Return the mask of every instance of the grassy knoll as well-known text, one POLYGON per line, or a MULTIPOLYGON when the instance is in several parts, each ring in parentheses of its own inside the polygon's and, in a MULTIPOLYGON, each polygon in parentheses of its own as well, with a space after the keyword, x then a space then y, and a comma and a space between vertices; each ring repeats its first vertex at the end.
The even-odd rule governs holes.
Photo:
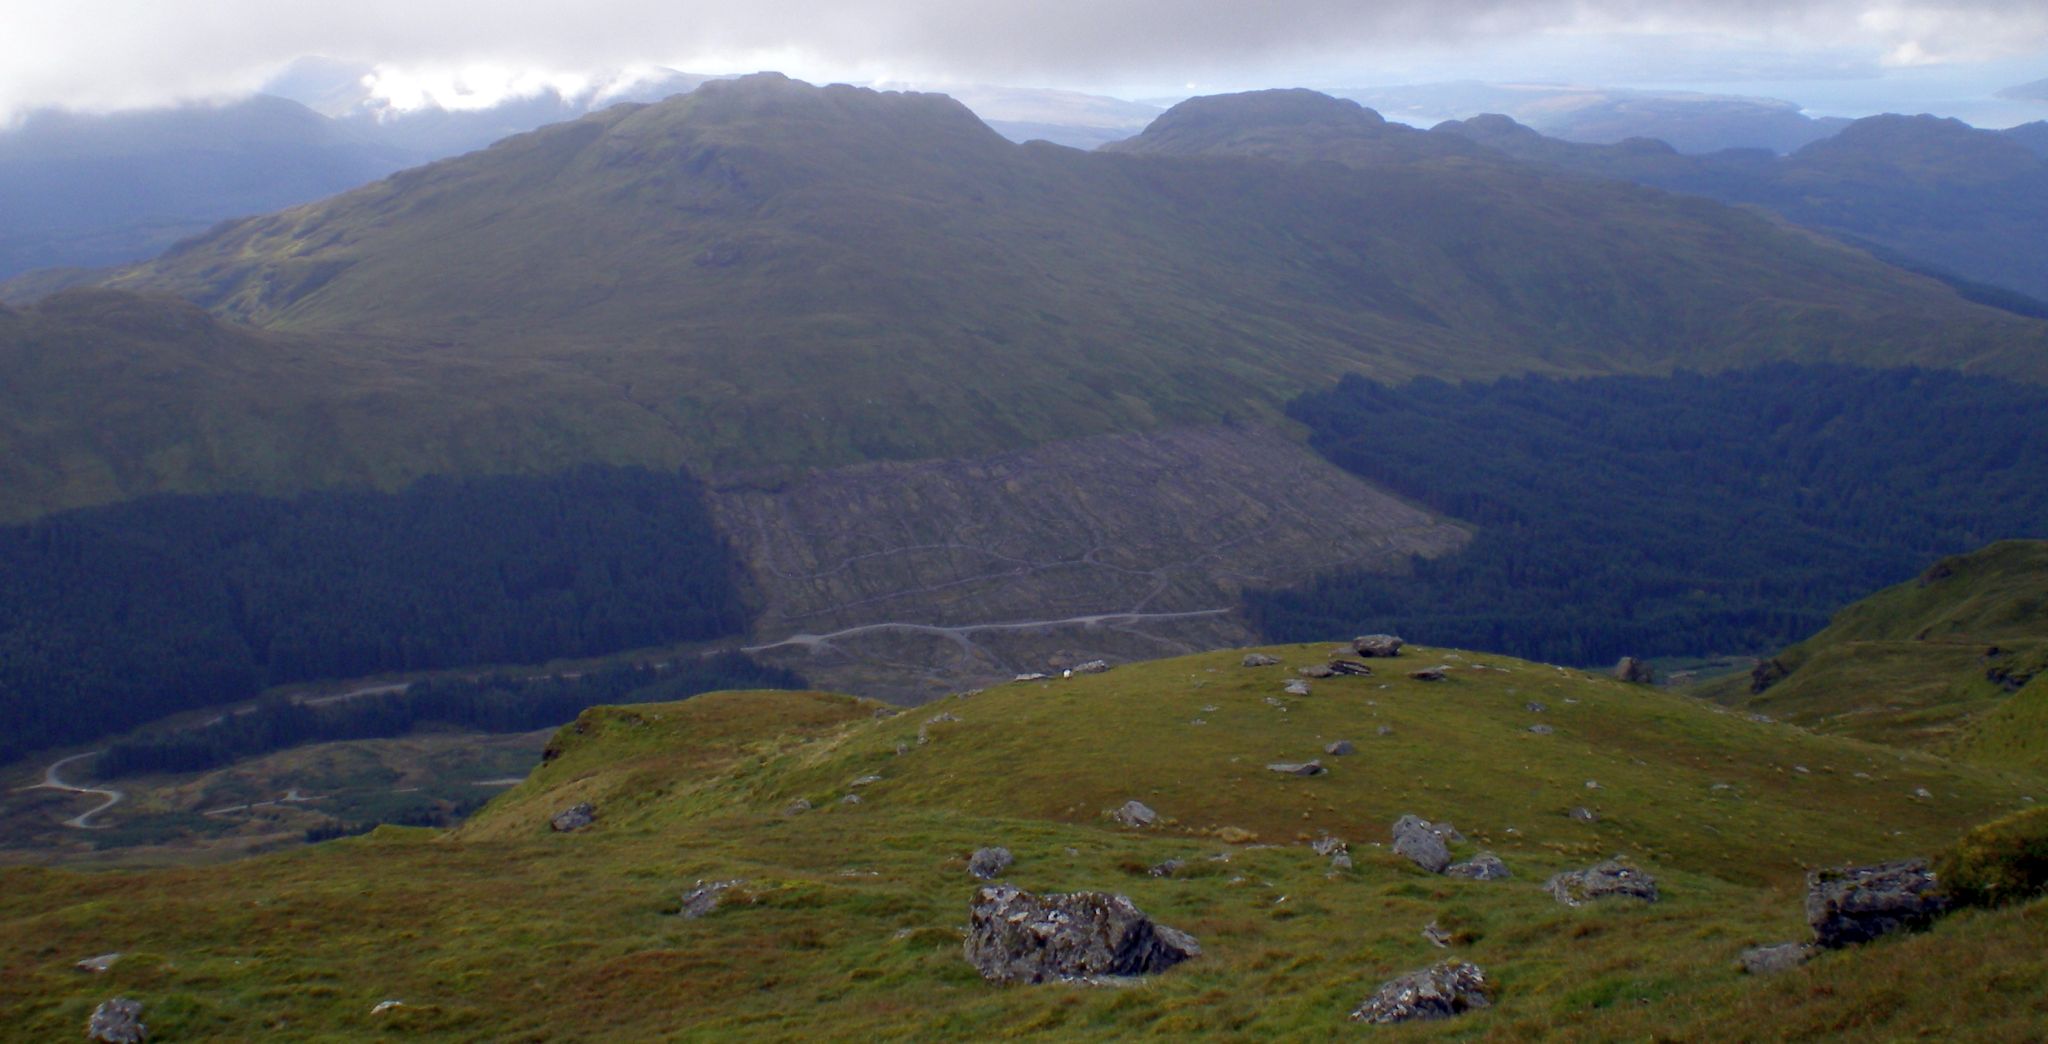
MULTIPOLYGON (((1433 919, 1501 985, 1492 1011, 1391 1036, 1717 1038, 1934 1033, 2015 1040, 2045 1015, 2048 967, 2035 942, 2048 912, 2041 904, 1956 916, 1927 935, 1830 955, 1773 981, 1745 979, 1732 966, 1741 947, 1799 935, 1798 878, 1804 866, 1930 852, 2048 785, 1747 717, 1665 693, 1521 661, 1417 648, 1373 677, 1319 680, 1308 697, 1281 697, 1286 668, 1241 668, 1234 652, 1123 666, 1102 675, 1010 685, 896 714, 869 701, 817 693, 716 693, 678 704, 592 709, 554 738, 549 761, 454 833, 396 829, 221 867, 140 872, 0 871, 0 1013, 31 1037, 72 1035, 94 1003, 120 992, 143 999, 156 1040, 210 1037, 516 1039, 951 1036, 1061 1039, 1206 1034, 1232 1039, 1352 1037, 1344 1013, 1386 976, 1444 956, 1418 934, 1433 919), (971 849, 998 842, 1019 856, 1007 879, 1031 889, 1112 888, 1203 941, 1204 958, 1132 988, 990 987, 959 956, 971 849), (1377 845, 1401 812, 1449 820, 1515 869, 1507 883, 1429 877, 1377 845), (1563 908, 1537 887, 1547 874, 1625 851, 1660 877, 1663 903, 1563 908), (701 921, 673 916, 682 893, 698 880, 746 879, 701 921), (1280 777, 1264 764, 1310 757, 1339 737, 1360 746, 1319 778, 1280 777), (1332 876, 1303 842, 1326 831, 1351 840, 1357 868, 1332 876), (546 818, 578 800, 596 803, 600 822, 580 835, 551 834, 546 818), (1163 824, 1145 832, 1115 827, 1102 813, 1134 797, 1159 810, 1163 824), (131 954, 101 978, 71 970, 71 961, 116 949, 131 954), (1442 683, 1410 681, 1405 671, 1441 662, 1452 668, 1442 683), (1171 857, 1187 861, 1177 877, 1149 877, 1143 870, 1171 857), (1600 814, 1589 824, 1563 814, 1581 804, 1600 814)), ((1273 648, 1291 665, 1322 658, 1321 645, 1273 648)))

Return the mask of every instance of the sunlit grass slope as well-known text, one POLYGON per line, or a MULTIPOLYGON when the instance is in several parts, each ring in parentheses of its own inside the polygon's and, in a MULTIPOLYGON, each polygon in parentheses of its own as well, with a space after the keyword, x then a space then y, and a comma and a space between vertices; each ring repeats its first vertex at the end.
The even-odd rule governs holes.
MULTIPOLYGON (((2048 1012, 2048 964, 2035 945, 2048 913, 2040 904, 1952 918, 1929 935, 1831 955, 1773 981, 1745 979, 1732 965, 1743 946, 1799 937, 1802 866, 1931 852, 1973 823, 2022 806, 2041 781, 1957 768, 1935 758, 1759 722, 1674 695, 1521 661, 1414 648, 1370 677, 1318 680, 1306 698, 1282 695, 1287 667, 1241 668, 1237 652, 1121 666, 1101 675, 1012 684, 906 711, 825 693, 721 693, 678 704, 593 709, 559 733, 535 774, 452 835, 397 830, 213 869, 96 874, 12 870, 0 876, 0 1014, 31 1038, 70 1037, 95 1003, 119 992, 142 999, 156 1038, 686 1039, 935 1037, 1349 1039, 1360 1031, 1343 1016, 1384 977, 1444 957, 1418 933, 1434 920, 1500 984, 1492 1011, 1387 1036, 1743 1039, 1844 1033, 2018 1038, 2048 1012), (1202 959, 1130 988, 985 985, 960 956, 972 849, 990 843, 1017 853, 1007 880, 1034 890, 1113 889, 1203 942, 1202 959), (1395 816, 1409 812, 1452 823, 1514 868, 1513 881, 1475 882, 1428 876, 1378 846, 1395 816), (1564 909, 1538 887, 1549 873, 1624 852, 1659 876, 1664 902, 1564 909), (698 880, 735 880, 725 905, 699 921, 673 915, 698 880), (1334 874, 1303 842, 1327 832, 1352 841, 1356 869, 1334 874), (1117 827, 1103 813, 1133 798, 1158 809, 1163 822, 1149 831, 1117 827), (578 801, 597 806, 597 825, 577 834, 552 834, 548 817, 578 801), (1331 770, 1318 778, 1279 776, 1264 765, 1318 756, 1331 770), (116 949, 130 954, 99 978, 71 970, 72 961, 116 949), (1443 682, 1409 680, 1408 669, 1448 664, 1443 682), (1169 858, 1187 865, 1171 878, 1144 873, 1169 858), (1321 754, 1337 738, 1359 746, 1350 757, 1321 754)), ((1290 666, 1322 660, 1324 646, 1272 648, 1290 666)))

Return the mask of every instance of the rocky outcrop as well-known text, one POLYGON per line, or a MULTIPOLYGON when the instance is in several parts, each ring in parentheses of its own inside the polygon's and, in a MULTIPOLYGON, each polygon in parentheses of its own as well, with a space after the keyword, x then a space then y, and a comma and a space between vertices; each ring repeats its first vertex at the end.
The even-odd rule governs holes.
POLYGON ((1761 694, 1791 673, 1789 668, 1776 659, 1765 659, 1756 664, 1750 672, 1750 693, 1761 694))
POLYGON ((1444 1019, 1490 1005, 1492 989, 1480 967, 1465 961, 1447 961, 1426 969, 1406 974, 1384 983, 1350 1015, 1351 1020, 1377 1024, 1388 1024, 1419 1020, 1444 1019))
POLYGON ((1382 634, 1357 637, 1352 641, 1352 648, 1358 655, 1371 658, 1385 658, 1398 656, 1405 642, 1397 636, 1382 634))
POLYGON ((556 832, 575 832, 593 825, 596 819, 596 809, 591 803, 580 803, 562 811, 552 818, 550 822, 552 830, 556 832))
POLYGON ((1111 669, 1111 664, 1105 660, 1098 659, 1076 664, 1071 670, 1074 674, 1087 674, 1102 673, 1111 669))
POLYGON ((1005 847, 984 847, 973 852, 968 863, 968 872, 980 880, 991 880, 998 876, 1014 864, 1014 855, 1005 847))
POLYGON ((1501 859, 1494 853, 1486 851, 1478 854, 1468 861, 1451 865, 1443 871, 1446 876, 1476 880, 1498 880, 1510 878, 1512 874, 1501 859))
POLYGON ((1276 666, 1282 662, 1277 658, 1263 653, 1248 653, 1242 659, 1241 666, 1249 668, 1276 666))
POLYGON ((1442 873, 1450 862, 1450 855, 1444 840, 1429 822, 1413 815, 1404 815, 1392 826, 1393 850, 1430 873, 1442 873))
POLYGON ((1624 656, 1618 662, 1613 670, 1614 677, 1622 681, 1635 684, 1654 684, 1654 670, 1647 662, 1632 656, 1624 656))
POLYGON ((1805 912, 1819 947, 1839 948, 1898 931, 1924 929, 1950 908, 1950 900, 1942 894, 1928 860, 1918 858, 1873 865, 1818 870, 1808 873, 1805 912))
POLYGON ((1185 933, 1154 923, 1125 896, 1096 892, 1038 895, 1003 884, 978 888, 972 901, 964 950, 966 958, 987 980, 999 983, 1037 983, 1154 974, 1201 954, 1198 942, 1185 933))
POLYGON ((1545 887, 1556 900, 1564 905, 1576 907, 1588 902, 1611 897, 1633 898, 1646 902, 1657 902, 1659 897, 1655 879, 1647 872, 1618 860, 1609 860, 1582 870, 1562 872, 1550 878, 1545 887))
POLYGON ((141 1020, 143 1006, 141 1002, 126 998, 114 998, 100 1004, 90 1015, 85 1032, 87 1040, 107 1044, 139 1044, 147 1039, 147 1027, 141 1020))
POLYGON ((1158 819, 1157 813, 1148 806, 1135 800, 1130 800, 1111 814, 1111 818, 1123 826, 1134 828, 1145 828, 1154 825, 1158 819))
POLYGON ((1740 964, 1744 972, 1753 975, 1764 975, 1786 971, 1804 964, 1818 953, 1818 948, 1810 943, 1788 942, 1774 945, 1754 947, 1744 950, 1740 957, 1740 964))

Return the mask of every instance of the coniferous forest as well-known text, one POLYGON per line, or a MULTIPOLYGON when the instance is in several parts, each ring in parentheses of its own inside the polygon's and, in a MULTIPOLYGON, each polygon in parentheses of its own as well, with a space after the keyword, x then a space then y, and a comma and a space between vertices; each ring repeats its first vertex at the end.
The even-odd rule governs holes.
POLYGON ((1875 589, 1910 578, 1931 559, 2004 538, 2048 536, 2048 394, 2038 388, 1948 372, 1782 364, 1720 374, 1568 379, 1529 377, 1460 385, 1427 378, 1395 388, 1354 377, 1291 403, 1290 414, 1311 428, 1313 446, 1345 469, 1477 527, 1469 548, 1438 560, 1416 560, 1409 576, 1336 573, 1294 589, 1249 591, 1247 612, 1273 641, 1391 630, 1428 644, 1485 649, 1554 662, 1598 664, 1620 657, 1767 651, 1819 630, 1833 611, 1875 589))
POLYGON ((492 663, 536 662, 737 633, 746 625, 734 558, 717 534, 700 484, 687 474, 593 467, 547 477, 428 478, 400 492, 320 492, 287 499, 247 495, 161 496, 58 515, 0 531, 0 761, 37 749, 123 730, 177 711, 251 697, 268 686, 297 681, 492 663))

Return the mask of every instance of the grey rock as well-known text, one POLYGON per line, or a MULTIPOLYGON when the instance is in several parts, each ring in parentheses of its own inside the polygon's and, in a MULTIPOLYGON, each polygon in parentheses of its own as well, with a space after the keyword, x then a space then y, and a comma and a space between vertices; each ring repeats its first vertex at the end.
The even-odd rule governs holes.
POLYGON ((1424 939, 1439 948, 1447 948, 1452 940, 1452 936, 1433 920, 1423 928, 1421 933, 1424 939))
POLYGON ((1633 898, 1646 902, 1657 902, 1659 897, 1654 878, 1647 872, 1618 860, 1609 860, 1582 870, 1562 872, 1550 878, 1545 887, 1559 903, 1575 907, 1587 902, 1609 897, 1633 898))
POLYGON ((1478 880, 1500 880, 1510 878, 1512 874, 1501 859, 1489 850, 1478 854, 1471 860, 1449 866, 1444 870, 1446 876, 1478 880))
POLYGON ((1098 659, 1075 665, 1072 669, 1073 673, 1082 674, 1102 673, 1111 669, 1111 665, 1108 661, 1098 659))
POLYGON ((1585 823, 1594 823, 1599 821, 1599 815, 1588 807, 1579 806, 1568 810, 1567 816, 1573 820, 1585 823))
POLYGON ((114 952, 91 957, 77 961, 74 966, 79 971, 95 973, 103 973, 109 970, 113 964, 124 955, 118 952, 114 952))
POLYGON ((1336 672, 1327 664, 1317 664, 1299 668, 1296 673, 1304 677, 1319 679, 1333 677, 1336 672))
POLYGON ((1419 1020, 1443 1019, 1488 1006, 1491 1001, 1491 987, 1479 966, 1463 961, 1447 961, 1426 969, 1406 974, 1384 983, 1350 1015, 1351 1020, 1375 1024, 1388 1024, 1419 1020))
POLYGON ((1632 656, 1624 656, 1618 662, 1613 670, 1614 677, 1625 682, 1640 684, 1650 684, 1654 682, 1654 671, 1647 662, 1632 656))
POLYGON ((1357 661, 1338 658, 1330 661, 1328 665, 1334 675, 1349 676, 1370 676, 1374 673, 1368 665, 1357 661))
POLYGON ((117 997, 101 1003, 90 1015, 85 1032, 87 1040, 109 1044, 139 1044, 147 1039, 147 1029, 141 1018, 143 1006, 140 1001, 117 997))
POLYGON ((557 814, 551 821, 551 828, 557 832, 572 832, 584 829, 592 825, 596 819, 596 810, 591 803, 579 803, 557 814))
POLYGON ((1288 695, 1303 697, 1310 695, 1311 689, 1308 680, 1298 678, 1288 682, 1284 687, 1283 691, 1288 695))
POLYGON ((980 880, 991 880, 998 876, 1014 864, 1013 854, 1005 847, 984 847, 973 852, 968 863, 968 872, 980 880))
POLYGON ((1355 638, 1352 644, 1353 650, 1359 655, 1372 658, 1382 658, 1398 656, 1405 642, 1400 638, 1392 635, 1378 634, 1355 638))
POLYGON ((1268 770, 1276 773, 1307 777, 1323 774, 1326 770, 1319 760, 1312 760, 1304 763, 1275 763, 1267 765, 1268 770))
POLYGON ((961 721, 959 717, 951 712, 942 712, 927 719, 925 724, 932 724, 953 723, 961 721))
POLYGON ((1327 745, 1324 749, 1325 754, 1332 756, 1346 756, 1356 753, 1356 746, 1350 740, 1338 740, 1327 745))
POLYGON ((1753 975, 1771 974, 1786 971, 1804 964, 1819 952, 1819 948, 1810 943, 1789 942, 1746 949, 1740 956, 1741 967, 1747 973, 1753 975))
POLYGON ((1411 671, 1408 676, 1412 679, 1420 681, 1431 682, 1444 680, 1447 676, 1446 669, 1441 666, 1411 671))
POLYGON ((1950 902, 1942 893, 1927 860, 1917 858, 1872 865, 1818 870, 1808 873, 1805 912, 1818 946, 1838 948, 1899 931, 1924 929, 1949 910, 1950 902))
POLYGON ((850 787, 865 787, 883 781, 884 777, 880 775, 871 775, 862 776, 853 780, 849 784, 850 787))
POLYGON ((1393 734, 1393 729, 1389 726, 1385 725, 1377 726, 1376 734, 1383 737, 1388 736, 1393 734))
POLYGON ((1310 847, 1318 855, 1328 857, 1348 850, 1348 843, 1342 839, 1326 835, 1311 842, 1310 847))
POLYGON ((864 803, 861 795, 857 794, 847 794, 840 799, 841 805, 855 805, 864 803))
POLYGON ((1540 702, 1532 701, 1525 703, 1525 710, 1531 713, 1547 713, 1548 709, 1546 705, 1540 702))
POLYGON ((979 887, 970 905, 970 917, 964 948, 966 959, 988 980, 1000 983, 1036 983, 1158 973, 1201 954, 1200 946, 1190 935, 1153 922, 1126 897, 1102 892, 1036 895, 1005 884, 979 887))
POLYGON ((1275 666, 1279 665, 1282 661, 1275 657, 1261 653, 1250 653, 1245 655, 1241 662, 1242 666, 1249 668, 1275 666))
POLYGON ((799 797, 791 801, 784 809, 784 815, 797 815, 812 810, 813 804, 806 798, 799 797))
POLYGON ((1429 822, 1413 815, 1404 815, 1392 826, 1393 850, 1430 873, 1441 873, 1450 863, 1449 852, 1443 838, 1434 830, 1429 822))
POLYGON ((1186 865, 1184 861, 1179 859, 1168 859, 1152 867, 1147 871, 1150 876, 1164 878, 1169 878, 1177 875, 1186 865))
POLYGON ((1340 851, 1330 856, 1330 866, 1332 872, 1352 869, 1354 864, 1352 859, 1348 852, 1340 851))
POLYGON ((1112 818, 1121 825, 1134 828, 1143 828, 1152 826, 1157 822, 1158 814, 1148 806, 1132 799, 1112 813, 1112 818))
POLYGON ((1552 735, 1555 731, 1553 727, 1546 724, 1539 723, 1528 726, 1527 731, 1533 734, 1540 735, 1552 735))
POLYGON ((1036 672, 1028 672, 1017 674, 1013 679, 1014 682, 1026 682, 1044 680, 1050 678, 1047 674, 1036 672))
POLYGON ((740 879, 705 883, 699 880, 697 886, 683 896, 677 912, 686 919, 697 919, 708 915, 719 907, 724 893, 745 881, 740 879))

